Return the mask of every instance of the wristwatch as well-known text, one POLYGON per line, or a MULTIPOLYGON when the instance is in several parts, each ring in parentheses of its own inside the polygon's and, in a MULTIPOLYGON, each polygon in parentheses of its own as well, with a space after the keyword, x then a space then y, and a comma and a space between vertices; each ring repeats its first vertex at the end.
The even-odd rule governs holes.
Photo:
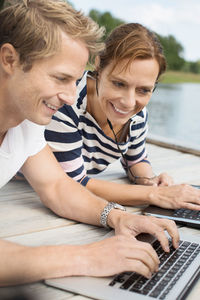
POLYGON ((101 214, 100 219, 100 223, 102 226, 106 228, 110 228, 107 223, 107 219, 109 214, 112 209, 119 209, 123 211, 126 211, 125 207, 123 207, 123 206, 113 202, 109 202, 104 208, 101 214))

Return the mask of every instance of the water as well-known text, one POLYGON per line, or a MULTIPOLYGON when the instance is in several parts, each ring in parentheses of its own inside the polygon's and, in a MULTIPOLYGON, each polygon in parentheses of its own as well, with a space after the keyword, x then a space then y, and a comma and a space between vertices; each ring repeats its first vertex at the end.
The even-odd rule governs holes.
POLYGON ((177 144, 180 142, 185 144, 189 146, 197 146, 199 149, 200 143, 200 84, 190 83, 185 83, 181 84, 159 84, 157 88, 154 92, 150 101, 147 107, 149 114, 149 133, 176 140, 177 144))

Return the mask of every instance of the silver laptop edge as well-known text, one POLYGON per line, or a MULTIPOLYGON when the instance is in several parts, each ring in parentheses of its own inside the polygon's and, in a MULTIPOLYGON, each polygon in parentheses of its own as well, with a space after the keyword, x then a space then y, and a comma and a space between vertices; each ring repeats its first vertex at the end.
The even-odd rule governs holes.
MULTIPOLYGON (((156 299, 149 296, 141 295, 137 293, 124 290, 114 287, 108 286, 113 277, 104 278, 86 277, 64 277, 66 278, 51 279, 45 280, 46 284, 52 286, 78 294, 84 295, 93 299, 106 300, 125 300, 123 299, 132 300, 134 296, 134 300, 156 299)), ((165 299, 168 300, 180 300, 185 294, 189 285, 193 283, 193 279, 199 276, 200 272, 200 252, 194 260, 181 277, 180 279, 171 290, 165 299)), ((200 237, 187 235, 184 233, 180 232, 180 236, 181 240, 192 242, 200 244, 200 237)), ((106 235, 108 237, 114 234, 111 232, 106 235)))

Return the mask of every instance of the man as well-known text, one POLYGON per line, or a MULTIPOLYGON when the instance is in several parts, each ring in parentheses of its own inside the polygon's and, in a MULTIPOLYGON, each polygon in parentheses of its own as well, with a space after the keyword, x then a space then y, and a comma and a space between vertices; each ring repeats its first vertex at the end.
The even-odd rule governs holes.
POLYGON ((136 271, 149 278, 158 268, 159 260, 151 245, 137 241, 134 237, 141 232, 148 232, 157 236, 165 251, 169 251, 167 238, 164 232, 165 228, 173 238, 174 247, 178 247, 179 236, 175 224, 170 221, 132 215, 123 211, 123 207, 117 206, 95 196, 66 175, 55 159, 51 151, 46 144, 43 134, 44 130, 43 126, 49 123, 53 114, 65 103, 70 105, 74 102, 76 93, 76 81, 81 77, 90 54, 94 54, 103 47, 99 41, 102 35, 102 30, 92 21, 73 9, 65 2, 49 0, 25 0, 4 10, 0 13, 0 147, 0 186, 5 185, 20 168, 25 176, 46 206, 62 217, 96 225, 110 226, 119 235, 93 244, 77 246, 66 245, 54 246, 27 247, 0 240, 0 284, 5 285, 29 282, 48 278, 75 275, 106 276, 125 271, 136 271))

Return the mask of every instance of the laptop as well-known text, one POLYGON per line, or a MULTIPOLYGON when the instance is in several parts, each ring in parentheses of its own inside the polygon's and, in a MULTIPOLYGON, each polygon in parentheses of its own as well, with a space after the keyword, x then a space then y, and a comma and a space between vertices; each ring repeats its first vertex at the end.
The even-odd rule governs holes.
MULTIPOLYGON (((187 209, 174 209, 176 210, 170 209, 166 209, 151 205, 146 208, 142 210, 142 212, 143 214, 157 217, 162 218, 167 218, 173 220, 178 224, 195 228, 200 228, 200 211, 193 210, 187 209)), ((191 185, 194 187, 200 189, 200 186, 198 185, 191 185)))
POLYGON ((134 272, 126 272, 110 277, 68 277, 53 279, 49 279, 45 281, 46 284, 51 286, 77 294, 83 295, 93 299, 104 300, 142 300, 151 299, 180 300, 185 298, 196 281, 200 276, 200 236, 187 236, 184 232, 180 232, 181 239, 179 248, 175 250, 172 245, 170 245, 171 253, 165 253, 162 249, 159 242, 152 236, 148 234, 141 234, 137 239, 151 243, 159 256, 160 262, 159 270, 150 280, 134 272))

